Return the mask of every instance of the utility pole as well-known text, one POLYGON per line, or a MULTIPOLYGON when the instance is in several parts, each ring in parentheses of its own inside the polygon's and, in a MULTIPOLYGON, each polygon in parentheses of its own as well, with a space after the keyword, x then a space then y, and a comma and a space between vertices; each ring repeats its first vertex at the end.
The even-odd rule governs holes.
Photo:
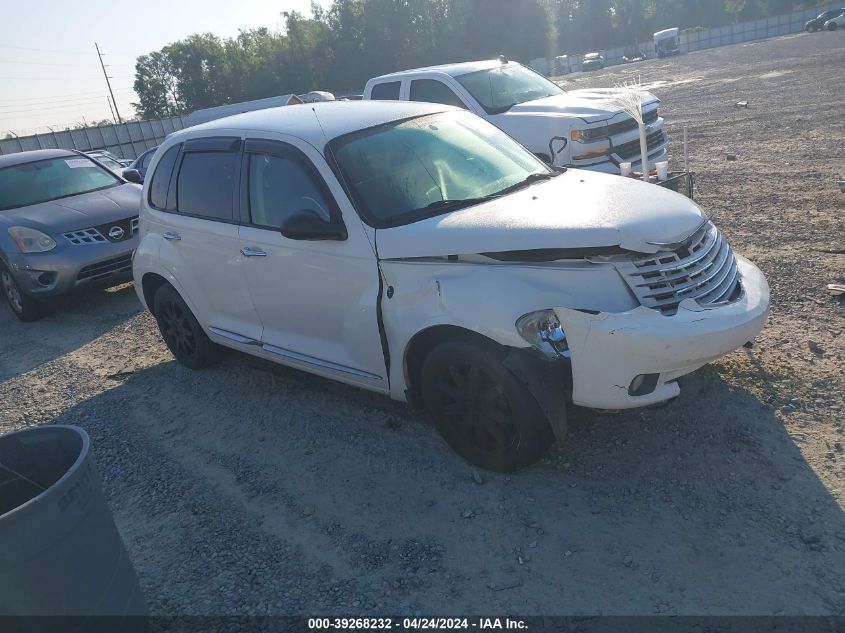
POLYGON ((108 96, 107 98, 107 102, 109 106, 112 116, 113 121, 116 123, 115 115, 114 110, 112 107, 112 105, 111 98, 110 100, 108 96))
POLYGON ((122 119, 119 113, 117 106, 110 83, 102 57, 102 55, 99 50, 97 43, 95 41, 95 46, 101 65, 104 74, 114 107, 119 123, 122 123, 122 119))

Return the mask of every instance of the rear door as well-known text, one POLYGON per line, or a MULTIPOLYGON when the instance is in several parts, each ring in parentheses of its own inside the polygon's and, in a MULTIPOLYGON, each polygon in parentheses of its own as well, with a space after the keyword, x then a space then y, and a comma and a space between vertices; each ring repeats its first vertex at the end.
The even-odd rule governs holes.
MULTIPOLYGON (((202 325, 214 334, 236 342, 247 343, 260 341, 262 327, 243 276, 236 210, 243 140, 236 135, 189 139, 182 145, 168 189, 165 207, 153 211, 161 232, 160 258, 180 285, 179 289, 202 325)), ((151 207, 156 189, 157 172, 151 185, 151 207)))
POLYGON ((244 250, 243 269, 254 304, 263 324, 262 340, 266 351, 277 356, 279 361, 346 382, 384 391, 389 390, 377 316, 379 277, 375 255, 361 222, 324 160, 314 147, 295 138, 268 134, 268 138, 247 138, 242 167, 240 240, 244 250), (288 216, 305 210, 313 211, 327 222, 343 221, 349 237, 341 241, 289 239, 281 234, 280 227, 288 216))

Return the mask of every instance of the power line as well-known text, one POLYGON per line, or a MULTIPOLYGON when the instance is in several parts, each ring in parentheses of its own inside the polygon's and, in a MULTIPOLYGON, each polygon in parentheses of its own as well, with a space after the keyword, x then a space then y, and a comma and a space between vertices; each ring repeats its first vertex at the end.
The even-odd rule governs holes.
MULTIPOLYGON (((102 95, 103 91, 101 90, 97 90, 95 91, 91 91, 75 93, 64 93, 60 95, 50 95, 35 97, 25 97, 13 99, 4 99, 0 100, 0 104, 14 102, 22 102, 20 101, 30 102, 42 100, 47 100, 52 101, 57 100, 61 100, 65 97, 79 97, 87 95, 102 95)), ((115 92, 124 92, 131 91, 134 89, 126 87, 127 88, 119 88, 115 89, 115 92)))
MULTIPOLYGON (((38 62, 22 60, 6 60, 0 59, 0 63, 33 65, 48 66, 62 66, 85 67, 90 65, 86 63, 64 63, 42 62, 38 62)), ((134 67, 134 64, 110 64, 110 66, 130 67, 134 67)))
POLYGON ((4 109, 17 108, 25 108, 47 106, 51 106, 55 104, 82 104, 95 101, 100 101, 105 92, 104 91, 95 96, 91 96, 83 98, 71 99, 57 99, 35 102, 7 104, 0 104, 0 114, 4 109))
MULTIPOLYGON (((63 54, 92 55, 97 54, 86 51, 73 51, 69 50, 47 49, 12 45, 0 44, 0 48, 8 48, 22 50, 41 52, 63 54)), ((135 53, 103 53, 104 55, 137 56, 135 53)))
MULTIPOLYGON (((77 109, 88 107, 93 103, 100 103, 103 95, 101 97, 81 103, 74 103, 61 105, 40 107, 44 104, 40 104, 39 107, 32 107, 20 106, 24 109, 14 110, 0 110, 0 116, 3 116, 18 113, 32 112, 52 110, 77 109)), ((18 107, 16 106, 6 106, 9 107, 18 107)))
POLYGON ((30 76, 0 76, 0 79, 17 80, 48 80, 52 81, 63 80, 79 80, 98 79, 98 77, 92 76, 71 76, 67 75, 62 77, 52 77, 30 76))

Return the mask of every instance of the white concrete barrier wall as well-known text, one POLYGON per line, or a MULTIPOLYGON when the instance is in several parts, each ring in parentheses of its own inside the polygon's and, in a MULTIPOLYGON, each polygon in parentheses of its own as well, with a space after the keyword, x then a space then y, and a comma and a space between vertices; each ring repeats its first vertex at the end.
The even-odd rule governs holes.
POLYGON ((43 133, 34 135, 0 139, 0 155, 40 149, 75 149, 80 151, 107 150, 120 157, 133 159, 145 151, 161 143, 167 135, 184 127, 182 117, 141 121, 132 121, 120 124, 43 133))

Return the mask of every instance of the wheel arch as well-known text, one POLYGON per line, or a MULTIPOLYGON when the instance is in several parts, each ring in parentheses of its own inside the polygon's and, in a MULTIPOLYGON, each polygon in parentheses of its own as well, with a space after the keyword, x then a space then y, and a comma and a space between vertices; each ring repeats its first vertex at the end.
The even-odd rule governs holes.
POLYGON ((155 314, 154 307, 154 298, 157 291, 162 285, 171 283, 166 278, 156 273, 150 272, 143 275, 141 284, 144 300, 150 313, 155 314))
POLYGON ((500 349, 504 347, 499 343, 481 334, 460 326, 448 324, 440 324, 431 326, 416 333, 409 341, 405 348, 403 356, 403 368, 407 400, 413 406, 419 408, 422 404, 419 375, 424 361, 428 353, 437 345, 444 342, 459 339, 476 341, 485 345, 490 345, 500 349))

